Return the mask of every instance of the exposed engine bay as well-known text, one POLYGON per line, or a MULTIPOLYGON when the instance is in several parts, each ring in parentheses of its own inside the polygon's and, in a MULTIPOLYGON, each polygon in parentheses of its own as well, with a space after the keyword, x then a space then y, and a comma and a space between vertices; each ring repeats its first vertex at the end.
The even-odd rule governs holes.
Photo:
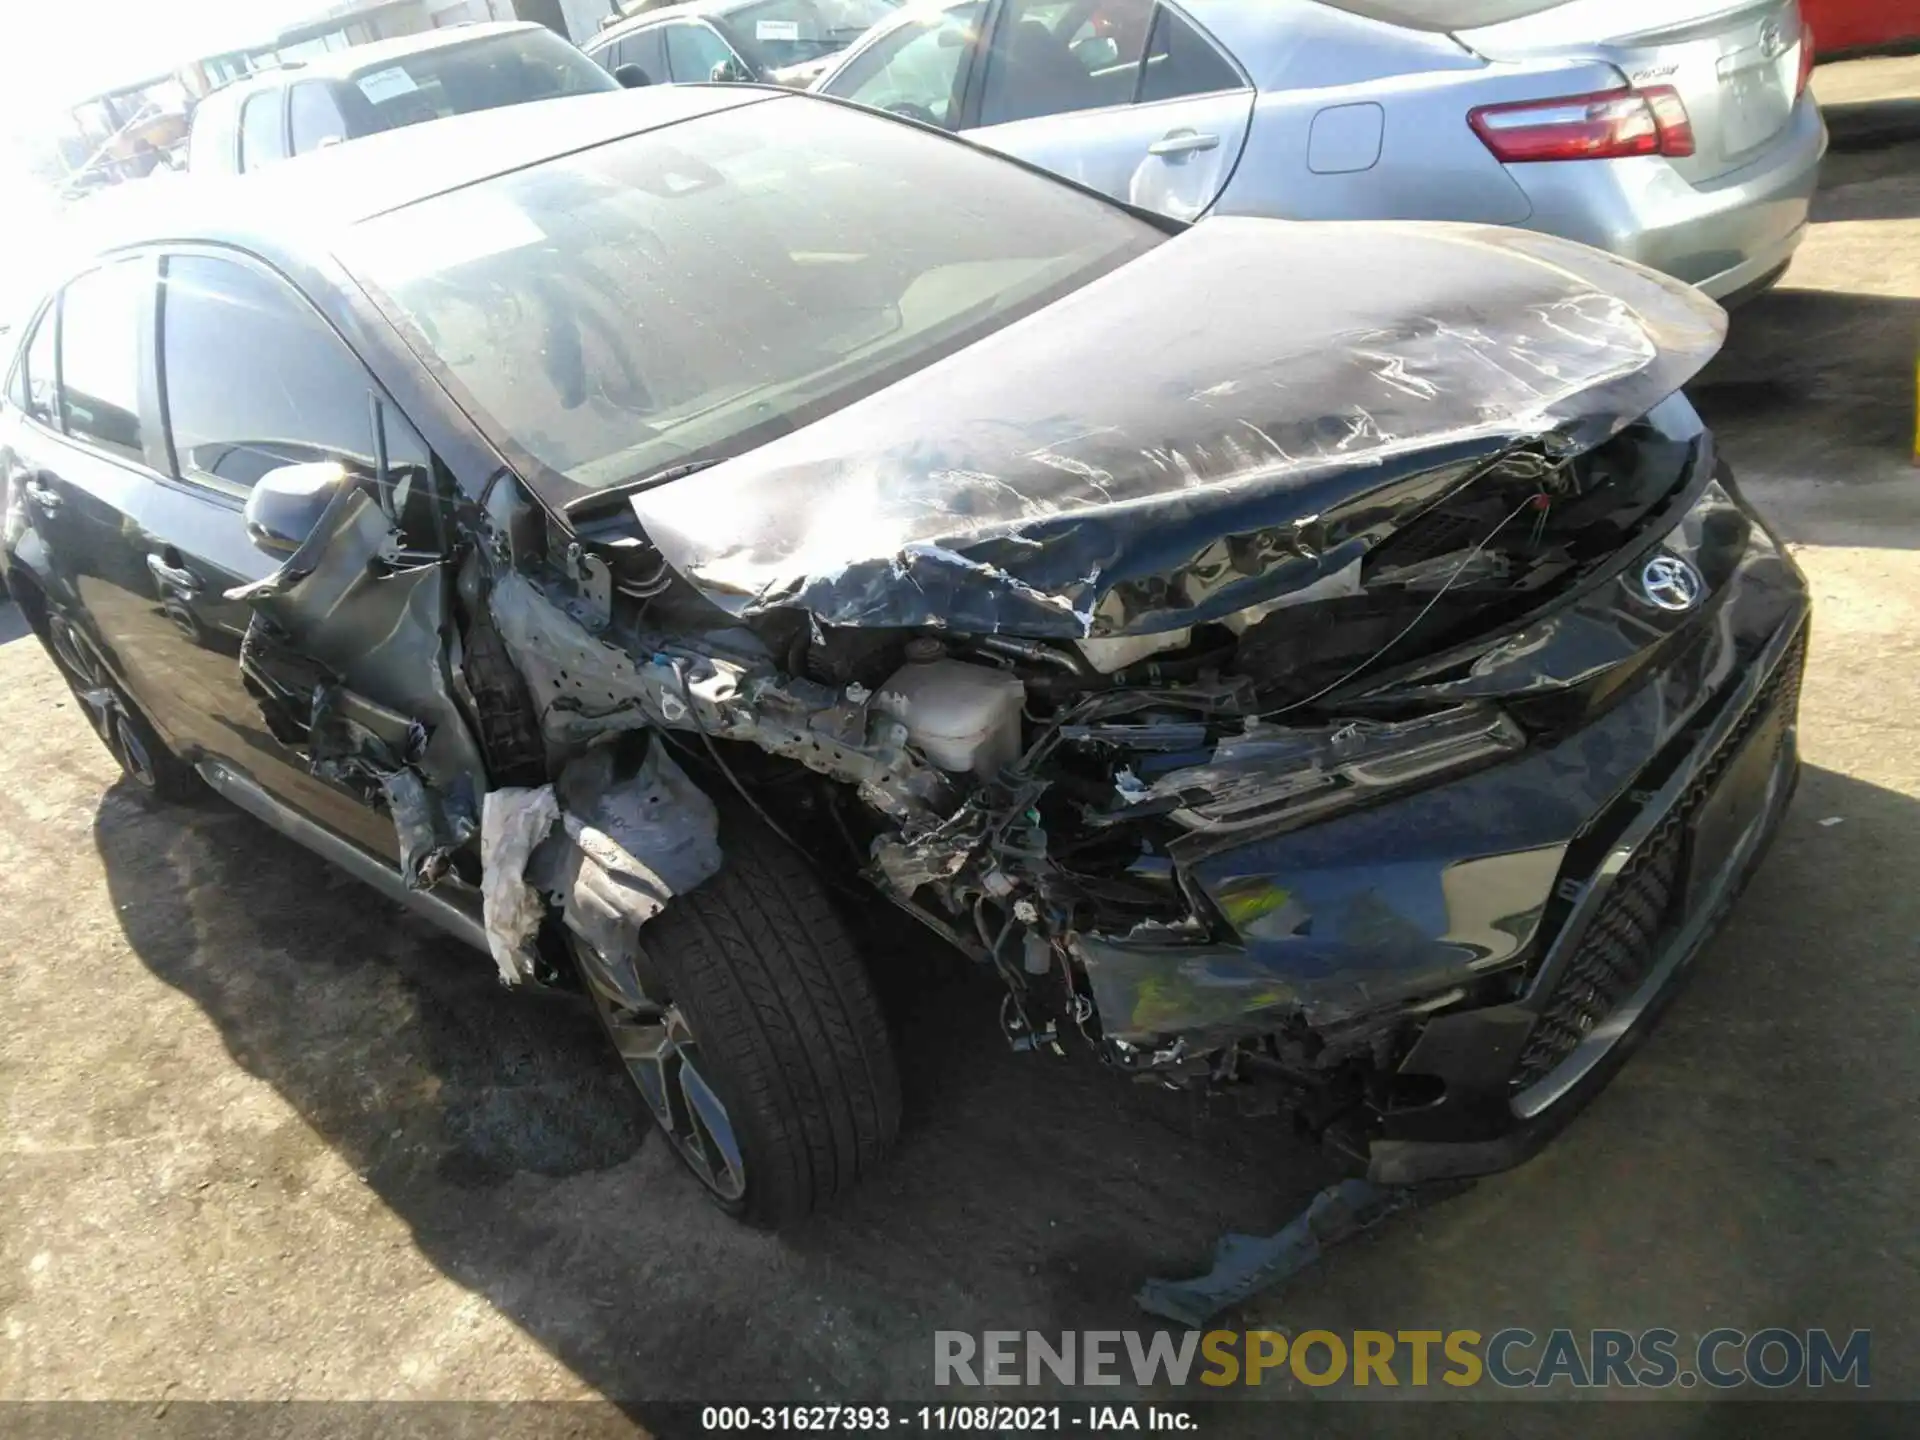
MULTIPOLYGON (((641 997, 648 922, 726 867, 728 824, 778 836, 831 886, 883 897, 1000 977, 1002 1032, 1015 1049, 1057 1049, 1073 1035, 1127 1074, 1283 1106, 1384 1177, 1381 1144, 1476 1143, 1501 1131, 1679 934, 1681 842, 1657 850, 1631 914, 1594 930, 1620 951, 1558 958, 1551 973, 1596 977, 1534 993, 1548 956, 1578 943, 1608 846, 1665 814, 1750 705, 1741 666, 1778 666, 1802 599, 1792 564, 1726 484, 1709 435, 1679 390, 1719 345, 1724 316, 1670 281, 1540 236, 1442 227, 1296 236, 1296 262, 1351 276, 1351 246, 1380 253, 1379 290, 1300 304, 1255 291, 1262 314, 1219 337, 1187 325, 1212 271, 1271 263, 1271 234, 1218 221, 1136 262, 1130 287, 1092 285, 950 357, 752 446, 586 487, 555 479, 529 454, 449 503, 443 611, 428 615, 449 683, 394 709, 315 705, 308 752, 394 815, 407 883, 478 892, 487 945, 505 983, 554 982, 584 964, 597 995, 641 997), (1686 579, 1685 604, 1662 608, 1642 574, 1654 556, 1686 579), (1101 370, 1113 334, 1162 337, 1151 356, 1101 370), (483 766, 448 751, 461 714, 483 766)), ((308 555, 315 575, 409 555, 408 521, 379 543, 308 555)), ((1775 814, 1788 779, 1753 762, 1740 787, 1775 814)), ((331 669, 349 695, 388 695, 399 671, 355 679, 345 653, 331 669)), ((256 603, 298 652, 302 604, 256 603)), ((1764 825, 1719 845, 1745 859, 1764 825)), ((330 693, 297 673, 285 695, 330 693)))
MULTIPOLYGON (((639 789, 669 787, 679 819, 673 842, 634 853, 689 886, 721 864, 713 804, 685 804, 689 793, 749 812, 833 873, 855 874, 1004 980, 1003 1031, 1017 1049, 1052 1046, 1073 1029, 1114 1066, 1169 1082, 1278 1090, 1293 1105, 1355 1104, 1365 1076, 1387 1073, 1412 1035, 1404 1023, 1466 998, 1460 988, 1311 1011, 1294 992, 1236 995, 1221 1013, 1103 966, 1099 942, 1164 947, 1175 978, 1180 945, 1232 941, 1236 921, 1184 877, 1194 859, 1513 754, 1556 723, 1546 707, 1519 718, 1487 700, 1426 693, 1524 622, 1615 570, 1635 541, 1672 526, 1706 489, 1709 461, 1690 409, 1678 401, 1584 454, 1557 460, 1530 444, 1457 469, 1451 487, 1432 497, 1430 477, 1398 481, 1424 498, 1341 578, 1211 621, 1138 636, 1040 639, 935 627, 829 627, 790 609, 733 621, 622 524, 572 536, 523 496, 496 507, 495 547, 475 558, 463 590, 485 588, 485 614, 514 663, 556 787, 497 791, 487 798, 489 935, 506 981, 540 977, 538 892, 561 894, 570 927, 594 924, 576 884, 556 890, 528 862, 576 767, 625 733, 657 735, 639 789), (492 841, 531 811, 535 829, 514 845, 492 841)), ((664 881, 624 918, 642 923, 677 887, 664 881)))

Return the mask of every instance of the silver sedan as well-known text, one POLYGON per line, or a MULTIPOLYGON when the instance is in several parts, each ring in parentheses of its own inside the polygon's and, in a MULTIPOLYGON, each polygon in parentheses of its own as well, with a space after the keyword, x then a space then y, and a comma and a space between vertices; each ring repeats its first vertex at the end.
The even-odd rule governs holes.
POLYGON ((1793 0, 1213 0, 951 0, 905 11, 866 34, 813 88, 940 126, 1120 198, 1180 219, 1235 213, 1311 220, 1395 218, 1486 222, 1535 228, 1609 250, 1691 282, 1718 299, 1737 299, 1777 280, 1803 236, 1826 142, 1824 123, 1807 86, 1814 45, 1793 0))

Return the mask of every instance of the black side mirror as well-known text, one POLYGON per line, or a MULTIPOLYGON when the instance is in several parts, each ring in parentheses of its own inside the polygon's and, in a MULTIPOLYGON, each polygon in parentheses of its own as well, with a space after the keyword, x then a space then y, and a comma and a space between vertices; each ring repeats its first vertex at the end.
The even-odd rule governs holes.
POLYGON ((248 536, 255 546, 268 555, 283 558, 294 553, 309 536, 335 495, 352 481, 346 467, 337 462, 312 462, 278 466, 264 474, 250 491, 243 513, 248 536))
POLYGON ((626 63, 616 67, 612 73, 617 82, 625 88, 639 88, 647 86, 653 82, 643 68, 636 64, 626 63))

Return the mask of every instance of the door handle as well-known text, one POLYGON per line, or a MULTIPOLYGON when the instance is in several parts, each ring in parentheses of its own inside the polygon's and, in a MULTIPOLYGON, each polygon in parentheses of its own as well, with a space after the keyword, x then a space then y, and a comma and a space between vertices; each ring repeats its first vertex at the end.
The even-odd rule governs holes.
POLYGON ((23 480, 22 489, 28 500, 48 512, 60 509, 64 502, 61 496, 37 474, 29 474, 23 480))
POLYGON ((148 554, 146 563, 150 572, 161 586, 183 596, 196 595, 202 587, 199 579, 191 570, 170 564, 160 554, 148 554))
POLYGON ((1180 129, 1170 132, 1148 146, 1148 154, 1156 156, 1168 157, 1215 149, 1221 144, 1218 134, 1198 132, 1190 129, 1180 129))

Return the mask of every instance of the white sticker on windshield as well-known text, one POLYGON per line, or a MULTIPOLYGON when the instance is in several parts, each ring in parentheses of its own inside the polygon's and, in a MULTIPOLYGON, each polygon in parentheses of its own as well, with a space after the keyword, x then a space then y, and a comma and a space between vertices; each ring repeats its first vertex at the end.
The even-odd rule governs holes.
POLYGON ((372 102, 377 103, 416 91, 419 87, 405 68, 395 66, 359 77, 356 83, 366 97, 372 102))
POLYGON ((801 38, 799 23, 793 20, 762 20, 757 22, 755 31, 756 39, 763 41, 797 41, 801 38))

